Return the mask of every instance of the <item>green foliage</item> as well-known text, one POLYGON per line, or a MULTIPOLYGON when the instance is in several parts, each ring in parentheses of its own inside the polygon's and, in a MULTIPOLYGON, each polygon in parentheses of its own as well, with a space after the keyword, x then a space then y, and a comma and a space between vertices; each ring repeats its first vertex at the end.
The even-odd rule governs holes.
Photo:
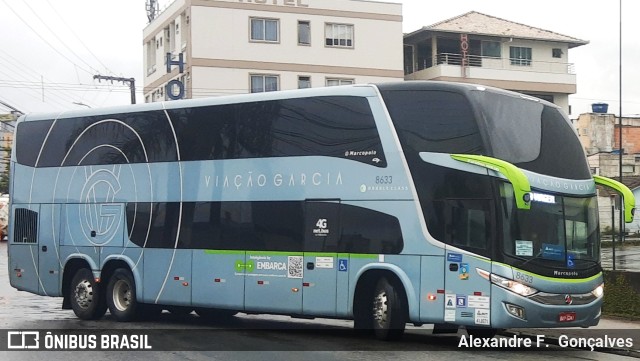
POLYGON ((611 316, 629 317, 640 318, 640 296, 629 280, 626 272, 605 272, 605 283, 604 302, 602 310, 603 314, 611 316))

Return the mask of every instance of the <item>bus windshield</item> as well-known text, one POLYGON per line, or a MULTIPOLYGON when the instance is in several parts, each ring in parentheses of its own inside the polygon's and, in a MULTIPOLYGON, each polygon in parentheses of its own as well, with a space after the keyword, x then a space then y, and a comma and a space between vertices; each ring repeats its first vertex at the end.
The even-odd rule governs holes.
POLYGON ((515 258, 530 263, 557 268, 578 269, 591 267, 600 260, 600 252, 598 238, 597 206, 596 197, 577 198, 551 194, 533 192, 531 210, 521 210, 516 208, 511 185, 504 183, 501 198, 501 203, 503 223, 503 251, 506 256, 515 258))

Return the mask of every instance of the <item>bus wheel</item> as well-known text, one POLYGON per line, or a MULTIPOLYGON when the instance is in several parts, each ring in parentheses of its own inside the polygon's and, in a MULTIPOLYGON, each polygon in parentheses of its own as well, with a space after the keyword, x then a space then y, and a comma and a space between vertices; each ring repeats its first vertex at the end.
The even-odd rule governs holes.
POLYGON ((397 290, 386 278, 381 278, 378 282, 374 293, 373 302, 373 326, 374 332, 377 338, 383 340, 394 340, 400 338, 404 332, 406 324, 406 310, 404 309, 402 299, 397 290))
POLYGON ((131 321, 135 318, 138 305, 136 297, 135 283, 131 273, 128 269, 120 268, 115 270, 109 281, 107 288, 107 302, 110 313, 120 322, 126 322, 131 321))
POLYGON ((69 297, 72 309, 77 317, 84 320, 93 320, 101 318, 105 313, 107 308, 105 298, 101 293, 102 290, 98 283, 96 283, 92 272, 86 268, 82 268, 77 270, 71 282, 69 289, 70 292, 69 297))

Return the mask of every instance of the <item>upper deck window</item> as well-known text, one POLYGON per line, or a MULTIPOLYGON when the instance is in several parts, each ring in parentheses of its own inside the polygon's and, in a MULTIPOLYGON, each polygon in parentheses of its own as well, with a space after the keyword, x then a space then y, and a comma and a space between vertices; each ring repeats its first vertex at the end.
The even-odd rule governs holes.
POLYGON ((18 125, 16 155, 20 164, 43 167, 110 164, 237 159, 299 156, 323 156, 347 159, 379 167, 386 167, 386 160, 372 111, 366 98, 351 96, 326 96, 170 109, 166 112, 156 111, 101 115, 66 119, 22 122, 18 125))
POLYGON ((471 107, 468 101, 462 94, 444 91, 387 91, 382 94, 401 141, 405 154, 411 153, 407 156, 416 156, 420 152, 463 153, 472 154, 484 154, 483 142, 471 107))

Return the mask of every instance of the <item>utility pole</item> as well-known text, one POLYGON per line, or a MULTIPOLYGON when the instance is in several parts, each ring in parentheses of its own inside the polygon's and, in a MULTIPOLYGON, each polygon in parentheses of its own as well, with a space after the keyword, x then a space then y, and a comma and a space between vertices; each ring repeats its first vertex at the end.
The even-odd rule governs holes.
POLYGON ((0 105, 4 106, 11 110, 11 114, 12 113, 16 115, 21 115, 25 113, 12 106, 8 104, 7 103, 0 100, 0 105))
POLYGON ((103 80, 107 80, 112 82, 115 81, 121 82, 126 85, 129 85, 131 94, 131 104, 136 104, 135 85, 135 80, 134 78, 130 78, 114 77, 110 76, 94 75, 93 79, 103 80))

